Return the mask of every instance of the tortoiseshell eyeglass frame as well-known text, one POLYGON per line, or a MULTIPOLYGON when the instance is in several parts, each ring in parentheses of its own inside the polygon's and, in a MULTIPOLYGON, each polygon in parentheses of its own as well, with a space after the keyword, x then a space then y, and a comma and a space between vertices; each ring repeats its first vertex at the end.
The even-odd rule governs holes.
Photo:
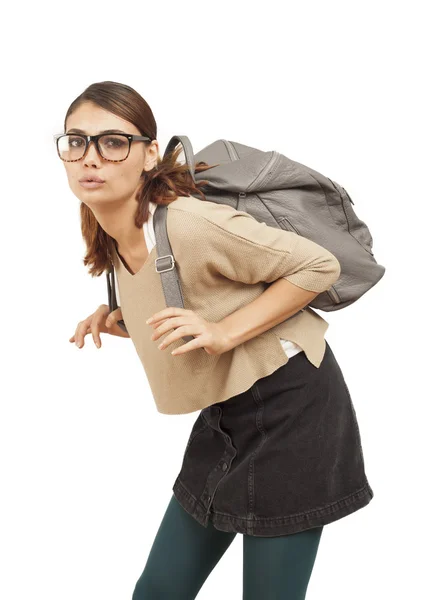
POLYGON ((115 132, 111 133, 106 131, 105 133, 94 135, 88 135, 76 133, 66 133, 56 134, 53 136, 56 146, 58 155, 61 160, 65 162, 76 162, 84 158, 91 142, 94 142, 96 148, 102 159, 111 162, 121 162, 127 159, 130 153, 131 145, 132 141, 152 141, 151 137, 132 134, 128 134, 115 132), (113 160, 105 158, 102 154, 99 147, 99 138, 108 135, 114 135, 126 137, 129 144, 127 156, 125 158, 118 160, 113 160), (66 160, 60 155, 59 146, 59 139, 67 135, 72 135, 76 137, 82 137, 85 141, 85 149, 83 154, 80 158, 72 160, 66 160))

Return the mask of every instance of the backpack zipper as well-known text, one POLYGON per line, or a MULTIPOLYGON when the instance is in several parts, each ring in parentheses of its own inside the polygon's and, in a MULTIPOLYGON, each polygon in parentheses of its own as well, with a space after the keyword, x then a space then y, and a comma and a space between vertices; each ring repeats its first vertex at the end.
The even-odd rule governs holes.
POLYGON ((222 140, 224 143, 227 149, 231 159, 234 161, 239 159, 239 158, 232 142, 226 140, 222 140))
POLYGON ((282 217, 278 219, 277 223, 280 224, 283 222, 285 222, 287 223, 289 227, 285 227, 282 229, 288 230, 292 230, 299 235, 301 235, 299 231, 290 221, 287 217, 282 217))
POLYGON ((246 191, 248 191, 250 187, 252 187, 255 182, 256 187, 257 186, 264 182, 265 179, 271 177, 273 173, 273 168, 278 161, 281 155, 278 151, 273 150, 272 155, 269 161, 262 171, 258 176, 248 187, 246 191))
MULTIPOLYGON (((273 174, 272 168, 278 160, 281 154, 277 151, 273 150, 271 157, 269 161, 265 166, 258 176, 247 188, 245 191, 246 193, 253 184, 259 185, 268 175, 269 177, 273 174)), ((234 161, 240 159, 234 146, 230 141, 226 140, 222 140, 227 148, 231 159, 234 161)))

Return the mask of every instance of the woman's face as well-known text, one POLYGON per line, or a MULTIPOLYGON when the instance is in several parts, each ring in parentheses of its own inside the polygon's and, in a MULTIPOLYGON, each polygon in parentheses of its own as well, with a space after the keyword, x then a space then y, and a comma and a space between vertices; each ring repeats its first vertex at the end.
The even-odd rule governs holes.
MULTIPOLYGON (((77 162, 63 162, 71 190, 82 202, 92 208, 104 203, 128 200, 135 196, 143 181, 141 175, 143 171, 152 169, 158 157, 158 143, 154 140, 151 145, 141 141, 132 141, 129 155, 126 160, 115 163, 104 160, 99 154, 94 144, 90 144, 85 156, 77 162), (96 176, 104 180, 103 184, 94 188, 86 188, 81 185, 79 179, 88 176, 96 176)), ((68 118, 66 124, 66 133, 73 133, 72 129, 79 129, 86 134, 94 135, 106 130, 117 129, 126 133, 142 135, 140 131, 131 123, 87 101, 79 107, 68 118)))

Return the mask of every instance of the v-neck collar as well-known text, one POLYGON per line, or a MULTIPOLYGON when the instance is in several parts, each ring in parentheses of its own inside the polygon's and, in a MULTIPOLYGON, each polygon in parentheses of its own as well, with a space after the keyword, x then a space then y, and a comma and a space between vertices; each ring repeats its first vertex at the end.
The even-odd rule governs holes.
POLYGON ((154 246, 150 252, 149 252, 147 257, 143 264, 137 272, 133 274, 128 270, 124 263, 115 246, 115 251, 120 264, 122 270, 126 273, 128 277, 133 278, 135 278, 141 274, 141 273, 145 268, 154 256, 156 252, 156 246, 154 246))

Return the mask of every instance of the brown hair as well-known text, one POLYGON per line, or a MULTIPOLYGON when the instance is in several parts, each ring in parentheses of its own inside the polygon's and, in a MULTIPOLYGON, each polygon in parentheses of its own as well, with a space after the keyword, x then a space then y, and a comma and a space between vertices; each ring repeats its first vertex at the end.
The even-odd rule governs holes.
MULTIPOLYGON (((197 192, 206 201, 205 195, 199 187, 209 183, 205 180, 195 181, 192 177, 187 164, 176 162, 182 150, 181 145, 162 158, 158 157, 156 167, 150 171, 142 171, 143 183, 136 196, 138 203, 134 222, 139 229, 149 217, 149 201, 166 205, 177 199, 178 196, 188 196, 197 192)), ((67 111, 64 122, 64 131, 66 131, 66 120, 83 103, 90 102, 122 118, 135 125, 143 135, 148 136, 154 141, 157 136, 157 125, 150 107, 141 95, 128 85, 110 81, 105 81, 91 84, 72 102, 67 111)), ((104 231, 88 206, 82 202, 80 203, 81 231, 87 250, 83 261, 85 266, 90 265, 89 272, 90 276, 99 276, 111 267, 111 257, 114 247, 114 239, 104 231)), ((195 173, 203 171, 217 165, 209 165, 204 162, 195 163, 195 173)), ((148 145, 152 142, 143 142, 148 145)))

